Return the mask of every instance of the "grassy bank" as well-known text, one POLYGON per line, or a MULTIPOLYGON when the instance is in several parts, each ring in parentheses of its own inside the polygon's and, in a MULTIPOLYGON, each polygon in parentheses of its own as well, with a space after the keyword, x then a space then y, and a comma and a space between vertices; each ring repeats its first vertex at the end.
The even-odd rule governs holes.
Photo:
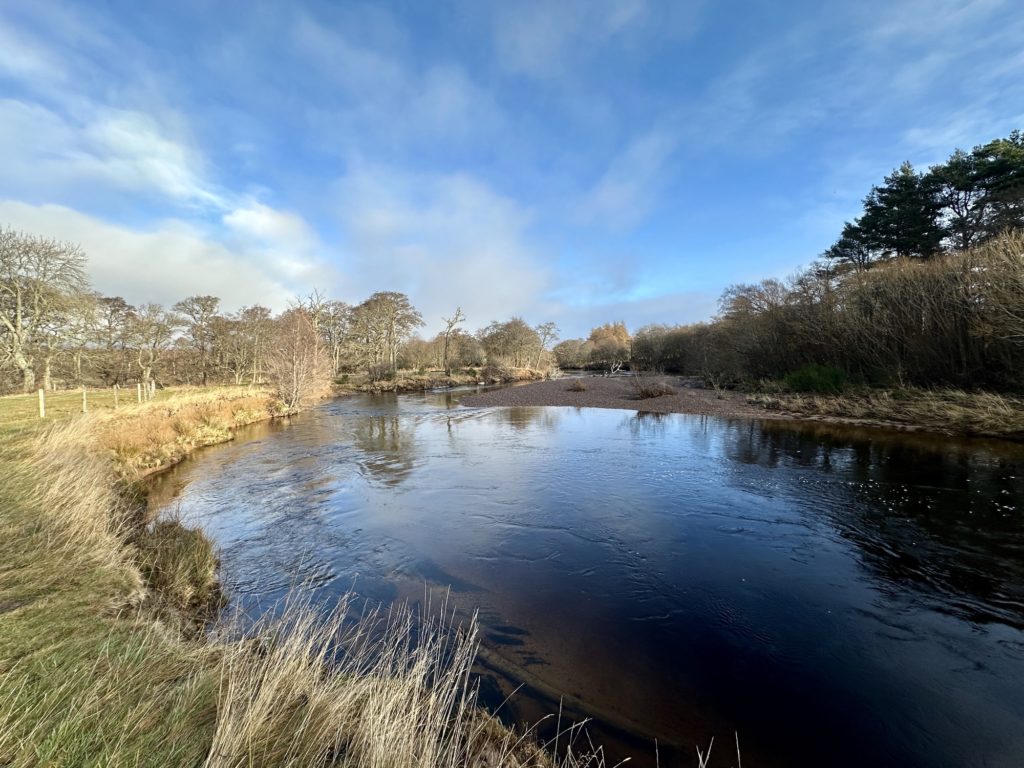
POLYGON ((861 390, 832 395, 789 393, 751 394, 746 401, 776 413, 805 417, 847 421, 864 424, 916 429, 940 433, 995 437, 1016 440, 1024 440, 1024 399, 985 392, 969 392, 953 389, 924 389, 907 388, 892 390, 861 390))
MULTIPOLYGON (((196 632, 195 618, 217 606, 216 557, 206 537, 172 522, 146 525, 123 492, 126 481, 273 409, 266 394, 197 393, 177 400, 63 421, 0 443, 0 672, 0 765, 307 766, 551 766, 553 760, 476 708, 469 670, 477 644, 472 626, 455 633, 441 620, 419 619, 404 611, 355 618, 342 606, 326 618, 303 604, 290 605, 281 617, 250 629, 243 638, 228 624, 211 634, 196 632)), ((568 756, 561 765, 599 765, 600 761, 568 756)))

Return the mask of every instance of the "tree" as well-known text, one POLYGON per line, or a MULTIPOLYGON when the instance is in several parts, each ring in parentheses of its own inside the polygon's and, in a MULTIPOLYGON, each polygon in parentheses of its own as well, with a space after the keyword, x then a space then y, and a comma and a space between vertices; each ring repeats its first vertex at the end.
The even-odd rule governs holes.
POLYGON ((547 349, 548 345, 558 339, 559 329, 555 323, 550 321, 536 326, 534 330, 537 334, 539 339, 539 346, 536 360, 534 366, 535 369, 539 369, 542 355, 547 349))
POLYGON ((990 239, 1006 232, 1024 229, 1024 133, 1018 130, 1012 132, 1008 138, 996 140, 975 148, 972 153, 979 185, 983 191, 981 203, 984 207, 983 225, 985 239, 990 239))
POLYGON ((552 350, 555 357, 556 363, 560 368, 567 369, 574 369, 583 368, 589 361, 588 355, 584 350, 584 339, 567 339, 556 344, 552 350))
POLYGON ((607 368, 613 373, 619 370, 630 358, 631 337, 622 321, 606 324, 593 328, 587 341, 587 346, 592 362, 607 368))
POLYGON ((420 313, 414 308, 406 295, 395 292, 377 292, 354 309, 352 316, 352 329, 354 340, 362 355, 364 364, 369 368, 385 366, 391 371, 397 370, 397 359, 399 348, 411 335, 414 330, 424 324, 420 313))
POLYGON ((128 335, 130 346, 134 348, 136 363, 139 369, 139 377, 142 382, 149 382, 153 377, 154 367, 162 356, 170 347, 179 322, 177 317, 166 311, 160 304, 149 303, 140 307, 131 315, 128 325, 128 335))
POLYGON ((126 376, 130 367, 128 331, 130 320, 136 308, 119 296, 105 297, 96 295, 96 341, 98 348, 96 355, 96 367, 103 381, 109 385, 122 381, 126 376))
POLYGON ((828 259, 832 259, 849 265, 859 272, 868 268, 878 255, 873 249, 863 229, 858 223, 845 222, 840 238, 822 255, 828 259))
POLYGON ((204 386, 208 384, 209 364, 210 353, 214 342, 214 320, 217 316, 220 298, 212 296, 191 296, 175 304, 173 309, 182 315, 194 348, 198 355, 201 382, 204 386))
POLYGON ((308 312, 301 308, 292 308, 275 321, 267 364, 268 377, 287 411, 294 411, 327 391, 332 376, 330 361, 308 312))
POLYGON ((450 318, 441 318, 445 323, 445 329, 443 333, 443 368, 446 376, 451 376, 450 355, 450 340, 455 327, 466 320, 465 316, 462 312, 461 307, 457 307, 454 315, 450 318))
POLYGON ((525 367, 541 346, 540 335, 520 317, 514 317, 503 323, 493 321, 480 332, 480 340, 487 354, 489 362, 503 361, 516 368, 525 367))
POLYGON ((939 220, 940 205, 933 183, 915 171, 908 161, 884 178, 883 186, 874 186, 864 202, 864 214, 857 222, 865 245, 871 249, 904 257, 930 258, 940 251, 944 232, 939 220))
POLYGON ((945 229, 954 249, 964 250, 976 244, 983 238, 985 214, 987 207, 984 190, 980 182, 978 160, 976 156, 957 149, 945 164, 931 168, 926 178, 936 191, 937 198, 945 221, 945 229))
POLYGON ((338 373, 342 367, 342 359, 348 350, 351 340, 352 308, 343 301, 331 300, 326 302, 321 320, 320 333, 325 342, 332 361, 333 372, 338 373))
POLYGON ((4 331, 0 337, 0 352, 5 360, 11 360, 21 373, 23 392, 31 391, 35 384, 34 353, 45 328, 66 305, 69 300, 86 292, 88 287, 85 272, 86 256, 79 246, 72 243, 20 233, 10 229, 0 228, 0 327, 4 331))

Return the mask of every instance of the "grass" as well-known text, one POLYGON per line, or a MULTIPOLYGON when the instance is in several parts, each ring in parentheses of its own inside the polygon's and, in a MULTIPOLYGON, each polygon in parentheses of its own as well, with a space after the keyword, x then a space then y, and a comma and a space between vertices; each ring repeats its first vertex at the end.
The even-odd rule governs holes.
POLYGON ((810 396, 797 394, 758 394, 749 396, 747 401, 770 410, 807 416, 830 417, 908 426, 946 434, 962 434, 1024 440, 1024 399, 983 392, 970 392, 954 389, 908 389, 894 390, 869 390, 841 395, 810 396))
MULTIPOLYGON (((176 401, 136 406, 134 413, 98 414, 58 422, 0 443, 0 673, 0 765, 16 768, 41 765, 196 766, 396 766, 400 768, 483 766, 602 766, 602 757, 570 752, 555 760, 534 744, 530 733, 516 734, 476 707, 476 693, 469 672, 476 649, 475 623, 455 628, 445 610, 424 615, 405 610, 354 615, 347 600, 329 615, 297 602, 249 627, 219 626, 210 637, 186 630, 186 621, 167 620, 172 609, 184 616, 215 597, 213 577, 217 555, 206 538, 171 521, 143 527, 122 488, 147 465, 136 461, 141 452, 110 449, 138 443, 154 448, 149 433, 191 443, 190 423, 201 433, 220 419, 238 419, 252 405, 239 396, 220 403, 207 392, 176 401)), ((178 447, 154 452, 172 456, 178 447)))

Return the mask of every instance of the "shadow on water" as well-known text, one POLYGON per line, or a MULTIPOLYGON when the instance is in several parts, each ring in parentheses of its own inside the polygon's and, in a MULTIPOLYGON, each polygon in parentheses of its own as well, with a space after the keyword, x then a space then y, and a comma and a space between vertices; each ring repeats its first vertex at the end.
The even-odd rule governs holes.
MULTIPOLYGON (((1024 747, 1024 536, 1024 449, 1007 444, 814 425, 566 408, 460 408, 458 392, 350 398, 303 415, 286 428, 253 429, 231 445, 204 452, 154 481, 153 503, 205 526, 221 547, 225 581, 237 607, 257 613, 299 580, 327 607, 353 585, 369 599, 387 602, 447 594, 468 614, 479 609, 483 644, 479 666, 484 700, 511 721, 533 721, 562 707, 567 719, 591 717, 594 739, 609 744, 611 757, 634 755, 633 765, 652 765, 656 738, 663 766, 694 765, 694 747, 716 740, 714 765, 735 765, 731 742, 739 731, 745 763, 753 765, 1020 765, 1024 747)), ((554 721, 546 720, 540 733, 553 735, 554 721)))

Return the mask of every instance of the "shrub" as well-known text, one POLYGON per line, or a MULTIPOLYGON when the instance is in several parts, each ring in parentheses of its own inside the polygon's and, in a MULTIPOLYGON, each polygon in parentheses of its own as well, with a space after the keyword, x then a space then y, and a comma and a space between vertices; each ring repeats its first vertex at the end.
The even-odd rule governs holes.
POLYGON ((660 381, 654 381, 637 377, 634 381, 634 388, 637 398, 641 400, 676 394, 676 390, 672 387, 664 382, 660 381))
POLYGON ((822 394, 834 394, 842 392, 846 385, 846 375, 836 367, 814 364, 808 364, 785 376, 784 381, 788 390, 799 392, 810 392, 822 394))

